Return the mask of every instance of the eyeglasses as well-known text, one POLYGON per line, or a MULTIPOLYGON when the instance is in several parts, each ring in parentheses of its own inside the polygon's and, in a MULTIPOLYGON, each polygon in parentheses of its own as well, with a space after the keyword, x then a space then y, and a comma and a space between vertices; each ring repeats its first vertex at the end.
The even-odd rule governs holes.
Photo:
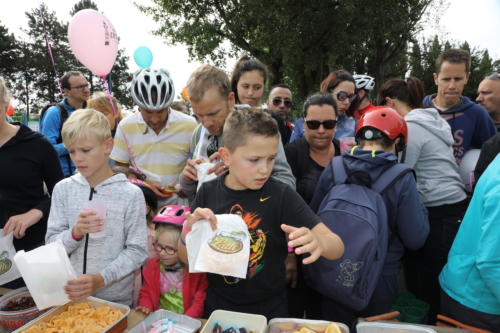
POLYGON ((89 89, 90 85, 88 82, 87 84, 83 85, 76 86, 72 87, 69 88, 72 89, 77 89, 78 91, 82 91, 86 88, 89 89))
POLYGON ((284 106, 287 108, 291 108, 293 105, 292 101, 279 99, 280 98, 276 98, 272 101, 274 106, 279 106, 283 101, 284 106))
POLYGON ((500 79, 500 74, 497 72, 491 72, 493 73, 489 73, 484 76, 484 78, 495 79, 500 79))
POLYGON ((169 246, 163 246, 157 242, 155 242, 154 241, 153 246, 158 253, 161 253, 162 250, 164 250, 166 254, 171 255, 175 254, 178 250, 175 249, 169 246))
POLYGON ((356 99, 357 95, 353 93, 349 94, 348 93, 344 91, 336 92, 332 89, 330 89, 330 92, 335 95, 339 101, 344 101, 347 99, 349 99, 350 104, 351 103, 356 99))
POLYGON ((323 122, 322 122, 315 120, 308 120, 310 121, 305 121, 308 128, 312 130, 316 130, 319 129, 319 128, 322 124, 324 128, 325 129, 329 130, 334 128, 337 124, 337 120, 327 120, 323 122))
POLYGON ((209 157, 213 155, 214 153, 218 152, 218 140, 216 136, 212 136, 210 137, 211 141, 207 147, 207 156, 209 157))

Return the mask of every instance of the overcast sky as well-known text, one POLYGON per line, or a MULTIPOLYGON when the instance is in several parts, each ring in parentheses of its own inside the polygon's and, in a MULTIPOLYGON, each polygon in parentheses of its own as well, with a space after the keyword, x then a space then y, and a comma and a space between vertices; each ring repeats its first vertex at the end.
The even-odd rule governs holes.
MULTIPOLYGON (((168 46, 164 44, 162 39, 151 35, 150 31, 159 26, 149 17, 142 13, 133 5, 131 0, 93 0, 97 5, 99 9, 112 23, 118 35, 121 39, 120 47, 126 49, 125 54, 130 57, 129 67, 133 71, 138 68, 133 59, 133 54, 136 48, 143 45, 148 47, 152 50, 154 59, 151 67, 163 67, 169 70, 173 78, 177 95, 182 90, 191 72, 201 64, 188 61, 187 49, 183 46, 168 46)), ((449 38, 462 41, 467 40, 472 47, 476 46, 481 49, 487 48, 494 60, 500 58, 500 45, 498 37, 500 33, 500 24, 498 20, 500 16, 500 0, 453 0, 441 20, 441 25, 448 34, 449 38)), ((9 9, 4 9, 1 19, 1 23, 17 36, 23 36, 20 27, 27 28, 26 12, 38 7, 38 0, 21 0, 9 9)), ((50 11, 56 11, 59 20, 69 22, 71 18, 69 12, 77 0, 44 0, 50 11)), ((225 70, 231 71, 235 60, 230 60, 225 70)), ((150 4, 151 0, 135 0, 140 4, 150 4)), ((425 34, 436 34, 435 30, 428 28, 425 34)))

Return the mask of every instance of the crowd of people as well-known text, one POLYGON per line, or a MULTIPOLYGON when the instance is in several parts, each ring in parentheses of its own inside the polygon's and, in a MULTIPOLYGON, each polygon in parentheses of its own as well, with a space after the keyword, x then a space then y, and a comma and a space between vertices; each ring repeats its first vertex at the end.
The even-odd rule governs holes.
MULTIPOLYGON (((484 73, 476 103, 461 94, 470 74, 470 55, 461 49, 449 49, 438 55, 434 76, 437 92, 426 97, 420 78, 394 79, 380 83, 377 96, 371 96, 376 80, 367 74, 354 75, 343 69, 332 71, 304 103, 299 119, 292 125, 293 89, 284 83, 271 87, 266 98, 267 70, 260 61, 245 55, 238 60, 230 78, 223 70, 211 65, 199 66, 185 83, 193 116, 183 101, 174 101, 175 86, 168 70, 148 68, 135 71, 129 90, 139 111, 123 119, 119 101, 100 91, 91 95, 86 77, 79 71, 66 72, 60 81, 66 98, 42 112, 39 133, 5 115, 11 99, 4 80, 0 78, 0 169, 0 223, 6 235, 13 231, 15 249, 28 251, 60 239, 78 276, 64 287, 70 300, 81 300, 91 295, 133 307, 147 314, 160 308, 206 319, 217 309, 265 315, 269 319, 290 317, 339 321, 349 326, 354 333, 357 318, 388 313, 400 287, 398 276, 403 274, 406 289, 429 304, 429 324, 434 324, 439 313, 467 324, 494 332, 500 329, 500 244, 499 171, 500 73, 484 73), (190 273, 185 239, 195 223, 207 219, 215 231, 218 214, 238 214, 248 226, 251 246, 246 279, 207 273, 190 273), (382 236, 375 260, 355 262, 356 250, 371 237, 359 221, 363 211, 350 211, 364 200, 378 207, 370 223, 379 223, 377 234, 382 236), (467 191, 459 174, 460 161, 470 149, 482 149, 476 168, 468 171, 476 176, 472 193, 467 191), (106 201, 106 221, 82 207, 89 199, 106 201), (182 219, 170 223, 154 217, 164 212, 166 205, 182 207, 182 219), (355 275, 363 267, 377 272, 362 277, 355 275), (333 265, 346 267, 339 276, 332 276, 333 265), (88 237, 105 227, 106 235, 100 238, 88 237), (23 177, 12 177, 14 171, 23 177)), ((25 285, 22 277, 3 286, 16 289, 25 285)))

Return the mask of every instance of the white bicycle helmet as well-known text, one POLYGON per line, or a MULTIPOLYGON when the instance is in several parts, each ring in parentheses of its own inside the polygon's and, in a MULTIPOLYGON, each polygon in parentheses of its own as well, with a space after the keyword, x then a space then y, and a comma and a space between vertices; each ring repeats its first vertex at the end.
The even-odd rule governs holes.
POLYGON ((175 95, 175 89, 173 81, 168 71, 162 68, 158 69, 146 68, 144 69, 139 69, 135 72, 130 88, 132 97, 135 104, 144 109, 151 110, 160 110, 170 106, 174 99, 175 95))
POLYGON ((375 86, 375 80, 374 78, 367 75, 355 75, 352 77, 354 77, 356 84, 356 89, 373 90, 375 86))

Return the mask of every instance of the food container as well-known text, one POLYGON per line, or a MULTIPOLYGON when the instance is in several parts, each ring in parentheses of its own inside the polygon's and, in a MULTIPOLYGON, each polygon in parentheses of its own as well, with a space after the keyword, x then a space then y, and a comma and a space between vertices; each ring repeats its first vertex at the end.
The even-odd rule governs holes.
MULTIPOLYGON (((279 329, 278 323, 295 323, 301 326, 297 329, 292 330, 295 331, 301 327, 307 324, 322 325, 327 325, 332 321, 312 320, 301 319, 285 318, 275 318, 270 321, 267 329, 267 333, 274 333, 289 332, 287 331, 283 331, 280 327, 279 329)), ((349 333, 349 328, 345 324, 337 322, 342 332, 343 333, 349 333)))
POLYGON ((198 331, 201 326, 201 322, 198 320, 184 315, 161 309, 154 312, 134 327, 127 332, 130 333, 147 333, 152 329, 151 324, 159 320, 166 318, 170 320, 174 323, 174 333, 193 333, 198 331))
POLYGON ((6 294, 0 298, 0 332, 6 333, 10 333, 42 315, 52 308, 48 308, 43 310, 39 310, 36 306, 28 309, 17 311, 2 311, 2 308, 10 301, 15 301, 23 297, 30 297, 31 295, 27 287, 23 287, 12 291, 6 294))
POLYGON ((396 324, 376 322, 365 322, 361 323, 358 323, 356 327, 358 333, 437 333, 436 331, 430 328, 425 327, 421 326, 406 324, 396 324))
POLYGON ((42 316, 26 325, 13 332, 16 333, 21 332, 30 328, 35 325, 42 323, 49 323, 52 318, 59 315, 64 312, 69 310, 69 306, 81 303, 86 303, 92 308, 104 307, 108 307, 112 310, 122 312, 124 315, 112 324, 106 329, 102 332, 118 333, 122 333, 127 327, 127 317, 130 313, 130 309, 128 306, 111 302, 110 302, 93 297, 87 297, 89 298, 79 301, 71 301, 59 306, 55 307, 51 310, 42 316))
POLYGON ((233 326, 235 329, 243 327, 245 328, 247 332, 253 331, 257 333, 265 333, 267 326, 267 318, 261 315, 257 315, 235 312, 221 310, 217 310, 212 312, 212 313, 201 332, 202 333, 212 333, 213 331, 214 325, 217 321, 222 328, 224 330, 229 327, 233 326))

